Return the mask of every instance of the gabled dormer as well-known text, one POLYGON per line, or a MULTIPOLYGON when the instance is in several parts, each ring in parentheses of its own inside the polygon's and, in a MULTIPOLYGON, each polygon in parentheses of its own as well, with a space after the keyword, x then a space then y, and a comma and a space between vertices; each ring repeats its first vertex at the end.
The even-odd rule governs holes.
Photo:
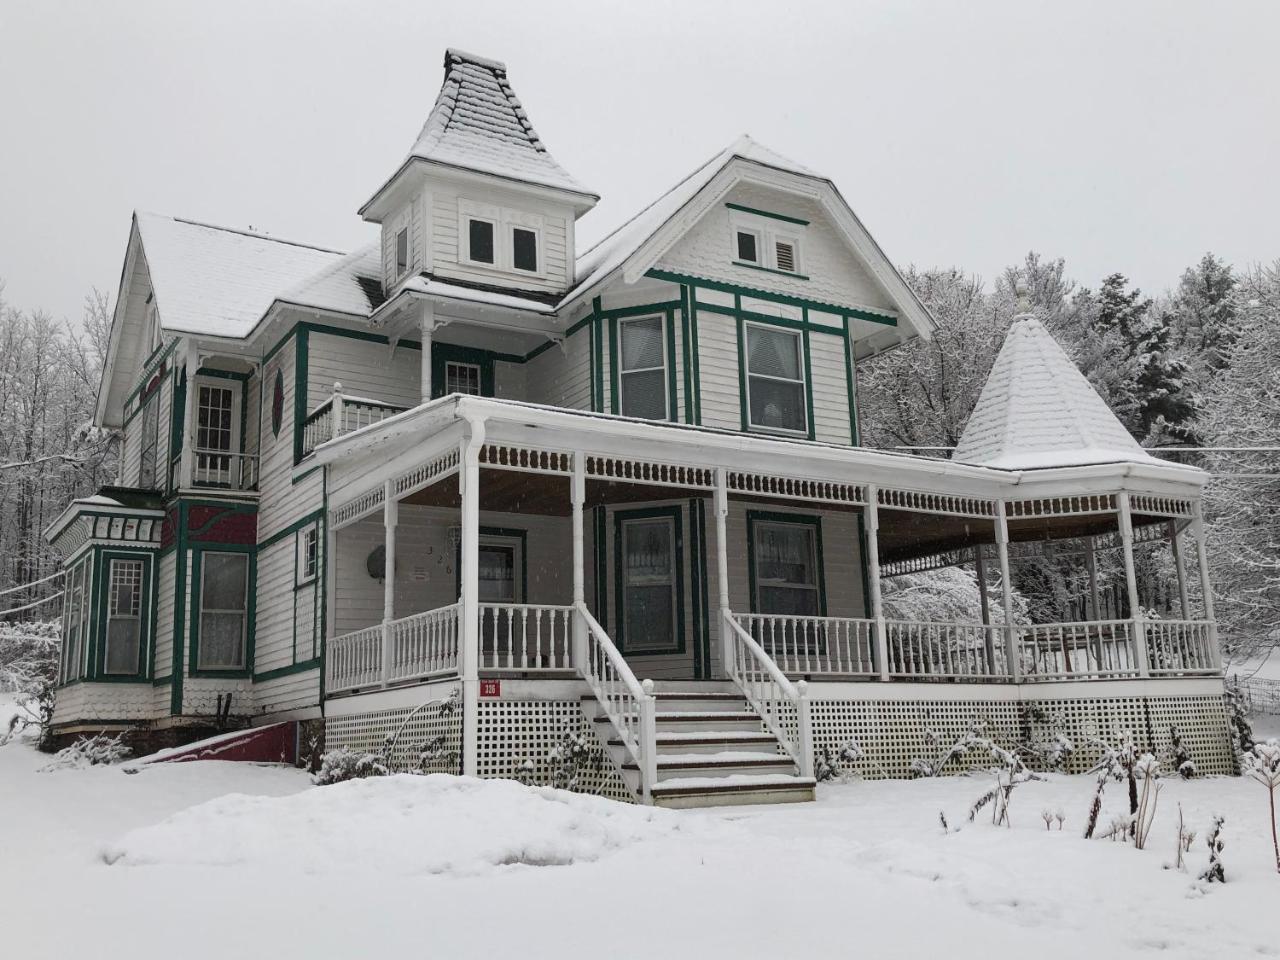
POLYGON ((574 282, 574 222, 600 199, 559 166, 538 136, 508 81, 505 64, 450 49, 445 54, 445 78, 432 111, 404 162, 359 212, 366 220, 382 224, 383 289, 388 295, 408 279, 421 274, 466 284, 551 294, 566 291, 574 282))

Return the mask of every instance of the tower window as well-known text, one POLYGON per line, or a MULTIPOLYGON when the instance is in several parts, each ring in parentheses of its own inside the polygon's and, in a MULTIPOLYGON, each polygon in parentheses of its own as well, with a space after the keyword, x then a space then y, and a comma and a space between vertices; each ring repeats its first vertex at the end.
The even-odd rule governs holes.
POLYGON ((408 269, 409 265, 409 242, 408 227, 401 229, 396 236, 396 277, 403 276, 408 269))
POLYGON ((537 231, 516 227, 512 230, 512 262, 515 269, 532 272, 538 272, 537 231))
POLYGON ((736 232, 737 259, 744 262, 755 264, 759 263, 758 235, 752 231, 740 230, 736 232))
POLYGON ((471 261, 489 264, 494 263, 494 224, 489 221, 471 218, 468 222, 468 256, 471 261))

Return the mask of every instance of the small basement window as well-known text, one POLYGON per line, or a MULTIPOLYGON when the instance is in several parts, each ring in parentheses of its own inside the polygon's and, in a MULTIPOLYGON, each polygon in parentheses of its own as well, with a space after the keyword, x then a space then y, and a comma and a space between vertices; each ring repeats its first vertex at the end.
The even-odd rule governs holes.
POLYGON ((403 276, 409 267, 409 240, 408 227, 400 229, 396 235, 396 277, 403 276))
POLYGON ((760 252, 759 236, 755 231, 741 230, 736 230, 736 254, 739 261, 755 264, 759 264, 760 252))
POLYGON ((471 261, 489 264, 494 264, 494 224, 489 221, 472 218, 468 222, 468 257, 471 261))
POLYGON ((512 233, 512 264, 515 269, 530 272, 538 272, 538 237, 536 231, 519 227, 514 227, 512 233))

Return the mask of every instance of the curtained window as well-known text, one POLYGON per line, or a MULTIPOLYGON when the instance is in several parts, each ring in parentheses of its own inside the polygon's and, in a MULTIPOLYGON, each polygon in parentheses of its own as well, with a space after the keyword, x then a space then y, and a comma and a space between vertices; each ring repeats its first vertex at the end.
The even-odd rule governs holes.
POLYGON ((778 522, 759 522, 754 525, 754 553, 757 611, 761 613, 815 616, 820 614, 815 528, 809 525, 778 522))
POLYGON ((248 577, 249 558, 247 554, 206 551, 202 557, 199 648, 198 668, 206 670, 237 670, 246 668, 248 577))
POLYGON ((746 326, 747 373, 749 422, 752 427, 803 434, 807 429, 806 394, 800 334, 786 329, 750 324, 746 326))
POLYGON ((624 416, 663 421, 667 416, 667 380, 665 367, 664 324, 661 316, 622 321, 620 325, 620 372, 621 412, 624 416))
POLYGON ((142 638, 141 599, 143 579, 143 560, 114 559, 110 560, 105 641, 104 672, 109 675, 132 675, 139 673, 142 638))

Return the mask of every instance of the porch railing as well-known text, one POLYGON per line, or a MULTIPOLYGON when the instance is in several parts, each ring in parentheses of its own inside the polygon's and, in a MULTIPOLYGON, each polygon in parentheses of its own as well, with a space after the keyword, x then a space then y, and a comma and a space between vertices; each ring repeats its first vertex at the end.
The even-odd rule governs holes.
POLYGON ((479 661, 480 669, 533 671, 548 670, 572 670, 572 636, 573 606, 481 603, 479 607, 481 647, 479 661))
POLYGON ((1133 647, 1133 620, 1124 619, 1021 625, 1014 628, 1024 680, 1096 679, 1138 676, 1139 669, 1133 647))
POLYGON ((1003 645, 1003 628, 980 624, 887 619, 885 625, 889 677, 940 680, 1005 678, 1007 674, 1003 645))
POLYGON ((772 734, 777 738, 804 776, 813 776, 814 768, 812 724, 806 682, 792 683, 762 646, 743 628, 731 613, 725 613, 724 622, 731 644, 731 655, 727 657, 731 677, 772 734))
POLYGON ((252 491, 258 488, 258 456, 253 454, 197 448, 193 452, 193 486, 200 487, 252 491))
POLYGON ((329 640, 326 651, 326 692, 333 693, 398 684, 456 673, 458 665, 460 626, 460 604, 454 604, 364 628, 329 640))
POLYGON ((379 624, 331 639, 326 647, 326 692, 331 694, 355 689, 379 686, 382 680, 383 625, 379 624))
POLYGON ((320 444, 367 426, 380 422, 409 408, 366 398, 345 396, 341 393, 340 384, 335 384, 334 393, 316 407, 303 423, 303 456, 310 453, 320 444))
POLYGON ((735 613, 733 618, 761 647, 784 673, 812 676, 849 676, 872 675, 877 672, 874 660, 874 620, 828 617, 735 613))
POLYGON ((656 779, 656 704, 651 681, 640 682, 606 632, 591 614, 584 603, 578 602, 575 610, 582 641, 580 670, 618 734, 624 747, 635 761, 641 773, 641 788, 644 801, 649 802, 651 789, 656 779))
POLYGON ((1212 622, 1203 620, 1144 620, 1143 627, 1146 635, 1150 673, 1154 676, 1163 676, 1185 674, 1216 674, 1220 669, 1217 657, 1212 622))

